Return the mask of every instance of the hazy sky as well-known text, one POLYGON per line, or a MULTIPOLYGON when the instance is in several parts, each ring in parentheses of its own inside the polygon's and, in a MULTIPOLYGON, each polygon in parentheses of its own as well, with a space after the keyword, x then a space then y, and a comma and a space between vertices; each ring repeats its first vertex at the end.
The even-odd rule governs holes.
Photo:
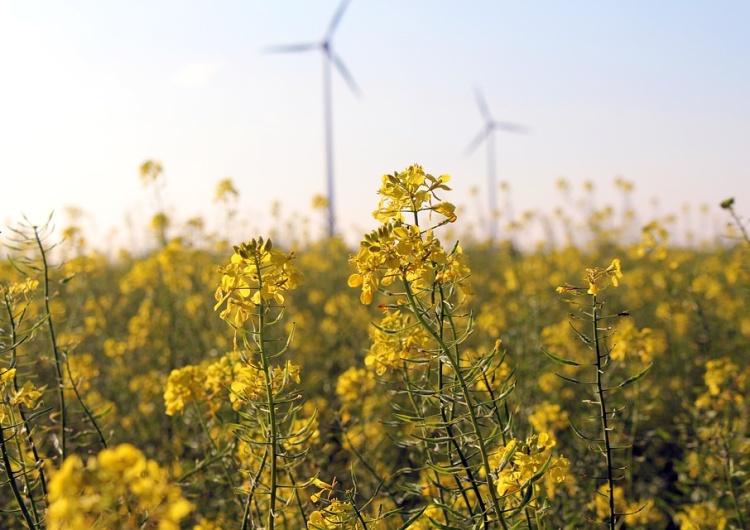
MULTIPOLYGON (((577 189, 585 179, 595 182, 601 203, 619 201, 612 182, 619 175, 635 183, 635 203, 646 213, 653 211, 651 199, 658 198, 661 212, 679 211, 683 204, 716 206, 723 198, 736 196, 740 212, 750 211, 750 4, 744 1, 524 1, 352 0, 335 34, 332 45, 362 90, 357 98, 338 75, 333 82, 338 218, 342 231, 352 237, 372 227, 380 176, 418 162, 431 174, 450 173, 455 192, 446 197, 476 214, 485 209, 486 160, 483 146, 467 157, 464 150, 483 125, 473 91, 480 86, 495 119, 526 125, 530 133, 497 135, 497 177, 510 183, 516 214, 529 209, 548 211, 561 200, 554 181, 565 176, 577 189), (483 191, 480 199, 469 195, 472 187, 483 191)), ((127 216, 140 225, 153 213, 153 202, 138 180, 138 166, 151 157, 164 163, 167 186, 163 197, 178 221, 198 214, 214 220, 219 214, 211 201, 217 180, 231 176, 240 192, 241 215, 260 227, 268 223, 272 201, 281 201, 284 213, 308 212, 313 195, 325 193, 321 53, 267 54, 264 46, 319 41, 340 1, 64 1, 0 0, 0 220, 7 224, 25 213, 37 222, 70 204, 83 208, 101 235, 108 226, 122 226, 127 216)))

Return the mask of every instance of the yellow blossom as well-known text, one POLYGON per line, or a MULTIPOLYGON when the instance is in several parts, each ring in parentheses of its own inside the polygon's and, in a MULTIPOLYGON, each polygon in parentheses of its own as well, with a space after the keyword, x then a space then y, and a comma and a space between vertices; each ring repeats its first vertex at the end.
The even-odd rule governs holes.
POLYGON ((76 455, 66 458, 61 467, 52 477, 49 483, 48 529, 57 530, 77 530, 81 528, 117 528, 131 530, 146 527, 162 530, 178 530, 180 521, 192 511, 193 505, 183 498, 179 487, 169 482, 166 472, 153 460, 149 460, 136 448, 129 444, 122 444, 113 448, 103 450, 98 455, 90 457, 86 464, 76 455))

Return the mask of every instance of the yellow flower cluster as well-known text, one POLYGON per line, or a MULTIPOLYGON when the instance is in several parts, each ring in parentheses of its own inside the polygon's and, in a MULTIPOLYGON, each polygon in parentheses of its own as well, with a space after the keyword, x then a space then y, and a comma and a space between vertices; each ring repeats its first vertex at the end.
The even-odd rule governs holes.
MULTIPOLYGON (((266 382, 263 369, 249 361, 244 363, 236 363, 235 368, 235 377, 230 386, 231 390, 230 399, 234 410, 239 410, 243 405, 265 396, 266 388, 266 382)), ((284 367, 278 366, 271 368, 269 372, 271 380, 270 385, 275 396, 293 382, 300 383, 300 366, 287 361, 284 367)))
POLYGON ((642 228, 642 239, 637 249, 637 254, 640 258, 650 254, 655 261, 664 261, 667 257, 668 232, 658 221, 653 221, 642 228))
POLYGON ((723 509, 719 508, 708 502, 704 502, 687 506, 674 517, 679 524, 682 530, 701 530, 705 529, 722 530, 726 528, 728 521, 727 513, 723 509))
POLYGON ((19 295, 28 295, 34 292, 39 287, 39 283, 36 279, 27 278, 25 281, 20 283, 16 282, 10 284, 2 287, 3 294, 6 294, 10 297, 15 297, 19 295))
POLYGON ((637 358, 641 362, 648 363, 654 360, 655 357, 664 353, 666 349, 666 338, 663 330, 656 330, 646 327, 637 329, 632 319, 623 319, 618 324, 616 332, 614 335, 614 345, 611 351, 611 356, 614 361, 623 361, 637 358))
POLYGON ((413 322, 409 315, 405 315, 397 310, 386 314, 377 327, 371 328, 370 333, 372 344, 365 358, 365 366, 374 368, 377 375, 383 375, 388 369, 401 368, 405 362, 427 360, 435 349, 428 332, 421 326, 413 322))
POLYGON ((273 248, 271 240, 265 240, 261 237, 236 246, 229 265, 219 268, 222 278, 215 294, 217 310, 226 303, 226 307, 221 313, 221 317, 239 328, 247 321, 254 312, 256 307, 271 300, 280 305, 284 302, 283 292, 296 288, 302 282, 302 274, 291 264, 294 254, 287 254, 273 248))
POLYGON ((364 369, 351 366, 338 377, 336 385, 336 393, 340 400, 345 404, 350 404, 359 401, 363 395, 371 391, 375 386, 375 379, 372 372, 364 369))
POLYGON ((551 403, 546 400, 535 407, 533 413, 529 415, 528 420, 535 432, 547 432, 562 431, 568 427, 569 416, 568 412, 562 409, 559 403, 551 403))
POLYGON ((360 530, 364 528, 361 524, 354 508, 350 502, 333 499, 327 507, 312 512, 307 523, 308 530, 360 530))
POLYGON ((513 495, 532 483, 534 478, 550 461, 544 474, 551 485, 562 483, 567 476, 570 463, 564 456, 553 457, 551 450, 557 443, 545 432, 531 436, 524 441, 512 439, 502 448, 495 452, 489 457, 490 465, 497 475, 496 485, 497 493, 503 497, 513 495))
MULTIPOLYGON (((594 267, 596 268, 587 268, 584 279, 588 285, 586 293, 595 296, 603 289, 610 285, 617 287, 619 284, 619 278, 623 277, 620 259, 614 259, 610 265, 606 268, 594 267)), ((556 291, 562 293, 567 292, 581 292, 584 288, 572 286, 566 283, 565 285, 557 287, 556 291)))
POLYGON ((384 223, 391 219, 404 221, 403 213, 411 213, 416 214, 422 211, 433 211, 442 215, 450 222, 456 221, 455 208, 451 203, 440 202, 436 195, 437 190, 451 190, 446 184, 450 179, 450 175, 442 175, 436 178, 430 174, 426 174, 421 166, 414 164, 402 172, 383 176, 381 186, 378 192, 381 197, 378 208, 372 215, 379 221, 384 223))
POLYGON ((166 407, 166 414, 171 416, 178 412, 182 412, 187 404, 192 401, 199 401, 205 398, 206 394, 204 386, 205 377, 202 370, 197 366, 185 366, 187 367, 173 370, 169 376, 164 394, 164 399, 166 407))
MULTIPOLYGON (((630 501, 626 500, 625 489, 619 485, 614 488, 615 506, 615 511, 619 514, 626 514, 621 516, 627 527, 638 528, 661 528, 665 520, 665 516, 658 510, 654 508, 654 503, 651 501, 630 501)), ((589 508, 593 510, 601 521, 607 520, 610 508, 609 501, 608 485, 604 484, 599 487, 594 499, 589 504, 589 508)), ((711 525, 704 528, 716 528, 711 525)))
MULTIPOLYGON (((169 376, 164 394, 164 399, 167 415, 183 412, 188 403, 195 401, 209 400, 209 405, 212 410, 216 410, 227 397, 234 410, 238 410, 245 404, 263 396, 266 390, 266 383, 263 370, 251 360, 240 361, 240 353, 231 352, 211 364, 199 366, 192 365, 173 370, 169 376), (223 395, 218 401, 212 399, 221 394, 223 395)), ((276 395, 293 382, 300 383, 300 366, 287 361, 285 365, 270 368, 272 390, 276 395)))
POLYGON ((750 375, 750 368, 742 370, 726 356, 718 359, 707 361, 705 367, 704 381, 707 388, 705 392, 699 396, 695 403, 697 409, 717 410, 723 410, 725 406, 730 404, 741 405, 744 401, 747 389, 747 380, 750 375))
POLYGON ((469 272, 461 248, 457 246, 453 252, 447 254, 433 232, 434 227, 456 220, 455 207, 450 203, 442 202, 436 203, 436 190, 449 190, 445 184, 450 178, 446 175, 436 178, 428 174, 419 166, 412 166, 403 172, 384 176, 382 185, 379 191, 381 198, 379 208, 372 214, 383 223, 380 227, 364 237, 357 255, 351 257, 350 261, 356 268, 356 272, 349 277, 348 283, 350 287, 362 287, 360 301, 368 305, 379 285, 387 286, 397 279, 404 279, 417 292, 431 290, 435 283, 444 283, 465 278, 469 272), (419 226, 419 213, 425 211, 440 214, 444 219, 431 228, 423 231, 419 226), (413 214, 413 224, 406 223, 404 216, 405 212, 413 214))
POLYGON ((183 498, 179 487, 169 482, 167 474, 155 461, 147 459, 138 449, 129 444, 122 444, 114 448, 101 451, 97 456, 91 456, 86 464, 76 455, 68 457, 49 482, 48 528, 52 530, 98 528, 178 530, 180 521, 192 511, 193 506, 183 498))
POLYGON ((337 484, 335 477, 333 482, 329 484, 315 477, 311 484, 320 490, 310 496, 313 503, 323 502, 327 505, 311 513, 307 523, 308 530, 361 530, 364 528, 352 503, 348 501, 342 501, 332 497, 337 484))
POLYGON ((0 372, 0 423, 5 429, 5 419, 12 416, 7 411, 7 407, 16 407, 22 404, 29 410, 34 410, 39 404, 44 391, 46 387, 38 388, 30 381, 26 381, 20 389, 16 390, 14 382, 16 374, 16 368, 12 368, 0 372))

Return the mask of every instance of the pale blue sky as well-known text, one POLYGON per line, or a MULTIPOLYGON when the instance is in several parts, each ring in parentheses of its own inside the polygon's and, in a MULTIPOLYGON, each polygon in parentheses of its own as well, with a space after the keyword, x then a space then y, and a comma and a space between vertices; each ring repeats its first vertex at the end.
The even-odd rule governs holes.
MULTIPOLYGON (((469 189, 485 187, 486 165, 483 147, 467 158, 463 151, 482 126, 472 88, 481 87, 494 118, 528 126, 530 134, 499 134, 497 141, 497 176, 511 185, 516 213, 529 209, 548 211, 561 201, 553 183, 562 175, 577 186, 592 179, 600 202, 618 202, 612 183, 618 175, 636 183, 635 203, 647 214, 653 211, 650 200, 658 196, 661 212, 678 211, 683 204, 716 206, 725 197, 736 195, 740 212, 750 212, 750 3, 737 1, 581 1, 561 2, 352 0, 335 35, 333 45, 362 90, 361 98, 353 96, 339 76, 333 83, 338 214, 339 226, 352 239, 372 226, 379 176, 418 161, 429 173, 450 173, 455 191, 448 199, 477 210, 469 189)), ((41 222, 50 210, 73 204, 89 212, 101 236, 107 226, 122 226, 126 213, 139 224, 150 216, 152 203, 137 179, 139 163, 151 157, 161 160, 167 172, 166 200, 179 220, 198 215, 216 219, 211 200, 217 180, 231 175, 241 194, 241 215, 265 228, 273 200, 281 201, 286 212, 308 210, 313 195, 324 192, 321 53, 265 54, 263 46, 320 40, 339 0, 301 1, 13 1, 0 1, 0 176, 0 222, 17 220, 22 212, 41 222)))

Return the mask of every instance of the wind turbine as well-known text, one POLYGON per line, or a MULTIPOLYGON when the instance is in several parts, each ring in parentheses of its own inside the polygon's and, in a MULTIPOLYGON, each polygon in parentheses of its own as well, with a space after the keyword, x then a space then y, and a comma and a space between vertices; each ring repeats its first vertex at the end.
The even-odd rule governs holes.
POLYGON ((336 234, 335 208, 333 137, 331 78, 331 66, 334 66, 355 95, 359 95, 360 91, 345 65, 332 49, 332 38, 348 5, 351 0, 343 0, 331 20, 322 40, 318 42, 275 46, 266 48, 266 52, 277 53, 290 53, 320 50, 323 58, 323 87, 325 140, 326 188, 328 207, 328 232, 330 237, 336 234))
POLYGON ((478 106, 484 120, 484 124, 481 130, 468 146, 465 151, 466 157, 475 151, 483 141, 487 144, 487 176, 489 219, 489 232, 491 244, 495 241, 497 234, 496 222, 493 217, 497 211, 496 196, 497 191, 495 153, 496 144, 494 135, 495 131, 502 131, 518 133, 524 133, 528 130, 520 125, 495 120, 490 113, 485 99, 481 91, 477 87, 474 91, 478 106))

